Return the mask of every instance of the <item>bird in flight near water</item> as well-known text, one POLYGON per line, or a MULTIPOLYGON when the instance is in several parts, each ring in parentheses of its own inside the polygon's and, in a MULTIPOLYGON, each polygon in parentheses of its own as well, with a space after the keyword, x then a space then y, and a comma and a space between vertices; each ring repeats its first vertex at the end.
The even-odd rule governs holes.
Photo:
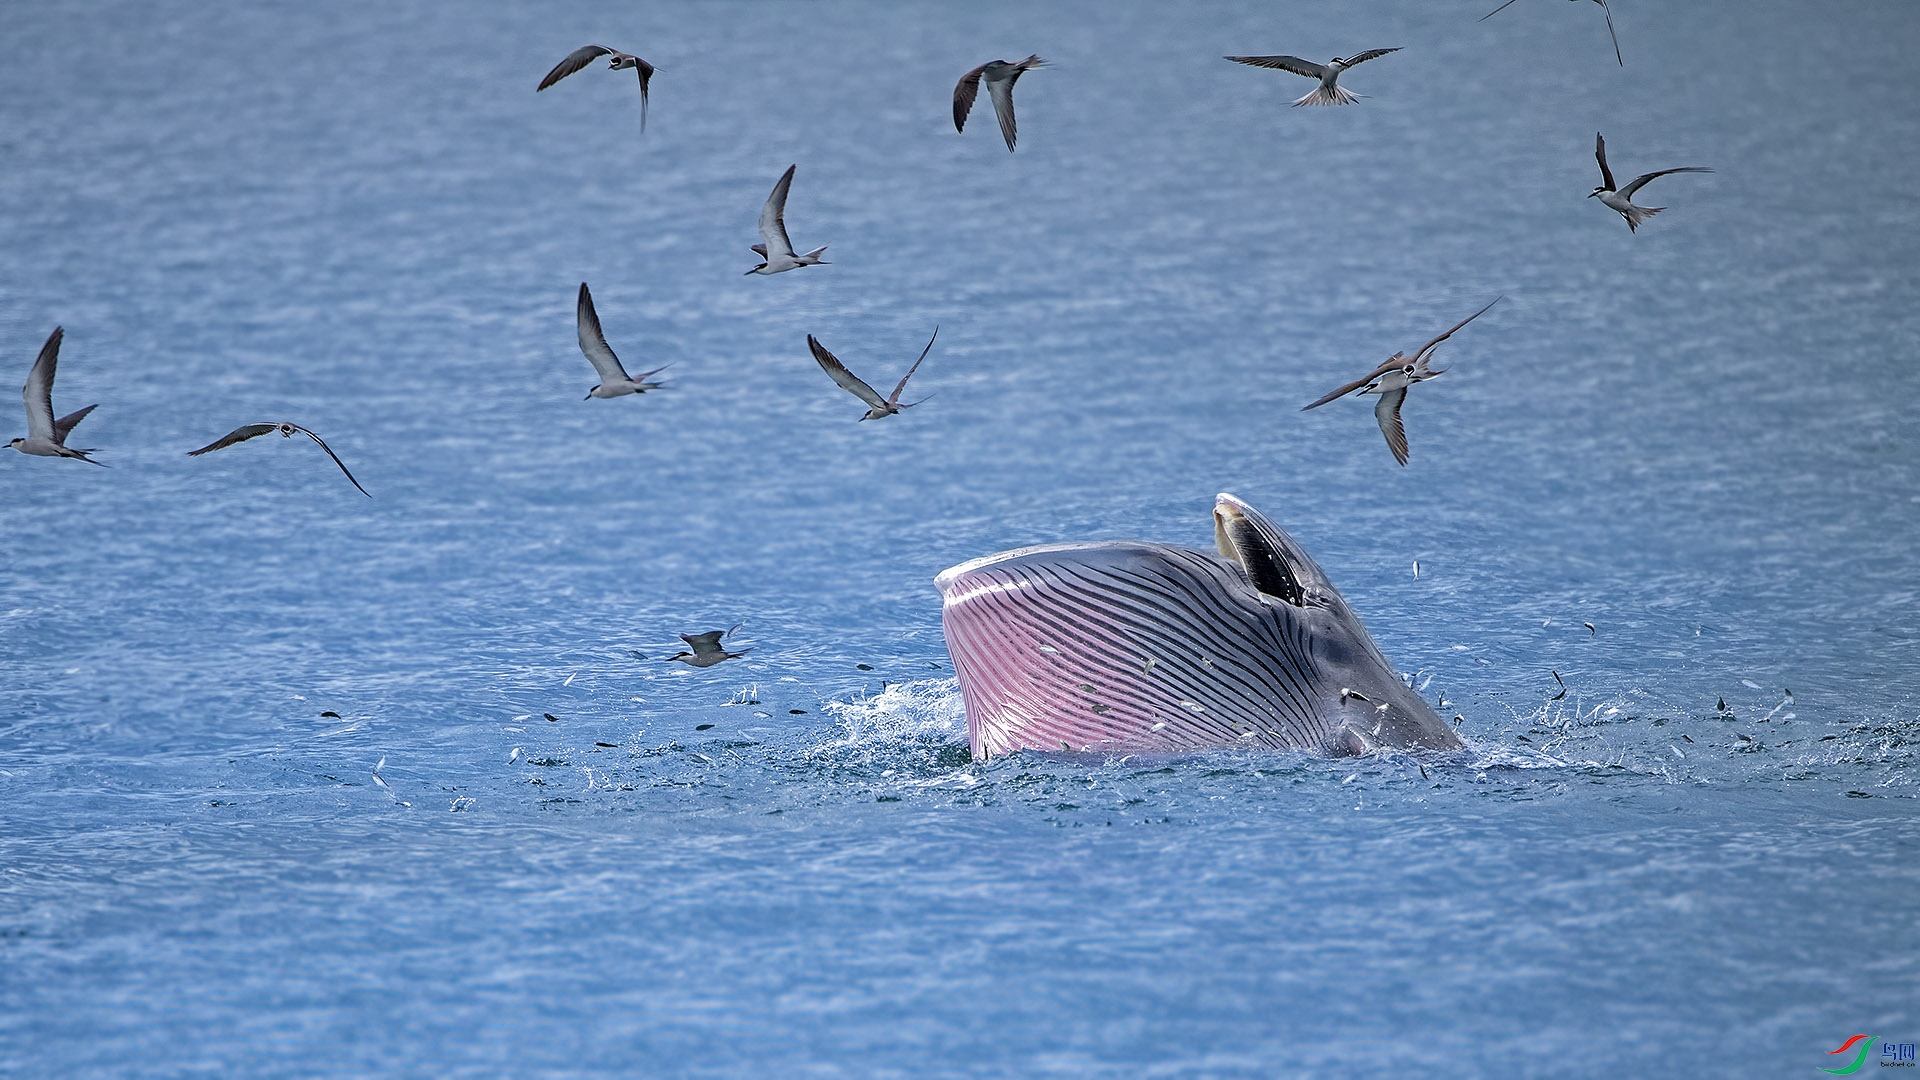
POLYGON ((728 637, 743 624, 737 624, 726 630, 715 630, 693 635, 683 634, 678 637, 691 647, 692 651, 683 650, 668 658, 699 668, 709 667, 729 659, 742 657, 751 651, 751 646, 734 651, 728 651, 719 644, 722 639, 728 637))
POLYGON ((587 283, 583 282, 579 290, 576 310, 578 339, 581 350, 601 378, 601 383, 590 389, 587 398, 610 398, 662 388, 664 384, 646 381, 667 365, 630 377, 604 337, 587 283))
POLYGON ((921 402, 903 403, 899 400, 906 384, 930 350, 938 331, 938 326, 920 356, 898 383, 889 397, 883 399, 871 386, 853 374, 810 333, 807 340, 810 350, 821 368, 842 388, 870 406, 868 410, 859 420, 876 420, 899 412, 921 402))
POLYGON ((797 165, 790 165, 776 184, 763 207, 757 226, 763 241, 750 247, 763 259, 762 263, 745 273, 769 275, 805 266, 827 264, 818 257, 828 248, 824 245, 804 254, 795 255, 784 224, 784 210, 797 165))
POLYGON ((549 71, 536 88, 536 92, 544 91, 566 77, 581 70, 600 56, 610 56, 609 70, 636 69, 642 102, 642 132, 646 126, 649 84, 651 78, 657 69, 642 58, 595 44, 576 49, 549 71))
POLYGON ((299 425, 290 422, 246 424, 236 429, 207 446, 188 452, 188 456, 197 456, 221 449, 266 434, 277 432, 288 439, 296 432, 304 434, 324 450, 347 478, 362 494, 371 497, 340 459, 318 435, 299 425))
POLYGON ((984 77, 1008 151, 1014 151, 1017 135, 1016 121, 1012 97, 1013 87, 1023 73, 1047 65, 1045 61, 1036 54, 1017 62, 994 60, 974 68, 961 77, 955 88, 953 99, 953 117, 957 132, 963 132, 965 123, 976 100, 980 84, 984 77))
POLYGON ((36 456, 72 458, 107 467, 88 457, 94 450, 67 447, 64 442, 71 432, 97 405, 90 405, 57 420, 53 415, 51 393, 57 369, 58 355, 63 338, 63 328, 57 326, 43 345, 23 387, 23 397, 30 434, 10 440, 9 446, 21 453, 36 456))
POLYGON ((1411 358, 1398 351, 1366 375, 1331 391, 1305 407, 1302 411, 1311 410, 1355 391, 1362 395, 1376 394, 1380 397, 1375 407, 1376 420, 1397 462, 1405 467, 1410 454, 1400 409, 1410 386, 1443 375, 1447 369, 1431 370, 1430 363, 1434 349, 1457 331, 1483 314, 1502 299, 1497 296, 1494 301, 1419 347, 1411 358))
POLYGON ((1603 204, 1621 214, 1629 226, 1631 232, 1637 231, 1638 225, 1648 218, 1663 211, 1666 207, 1647 207, 1633 204, 1630 199, 1642 187, 1655 178, 1676 173, 1711 173, 1712 169, 1704 167, 1684 167, 1662 170, 1640 175, 1623 187, 1616 190, 1614 178, 1608 164, 1604 139, 1600 133, 1596 133, 1595 156, 1601 172, 1603 183, 1591 192, 1587 198, 1599 197, 1603 204))
POLYGON ((1362 63, 1401 50, 1396 47, 1370 50, 1346 59, 1335 57, 1325 66, 1292 55, 1270 56, 1226 56, 1228 60, 1257 67, 1281 70, 1319 80, 1319 85, 1311 92, 1292 102, 1293 106, 1330 106, 1351 103, 1363 96, 1338 86, 1337 80, 1340 73, 1362 63))

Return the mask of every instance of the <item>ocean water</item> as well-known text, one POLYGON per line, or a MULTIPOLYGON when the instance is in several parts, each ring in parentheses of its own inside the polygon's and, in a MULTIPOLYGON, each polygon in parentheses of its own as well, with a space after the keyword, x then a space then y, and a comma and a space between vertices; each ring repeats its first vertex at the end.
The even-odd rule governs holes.
POLYGON ((1614 3, 1623 69, 1591 4, 1393 0, 1342 5, 81 3, 9 5, 0 18, 0 366, 20 378, 53 325, 67 329, 55 409, 101 403, 72 438, 110 468, 6 454, 0 474, 0 1075, 746 1076, 1813 1075, 1849 1035, 1920 1039, 1920 423, 1919 7, 1871 0, 1614 3), (1040 753, 971 762, 931 577, 959 561, 1026 543, 1125 537, 1208 546, 1213 493, 1237 493, 1298 536, 1468 745, 1460 754, 1335 760, 1235 751, 1162 759, 1040 753), (1364 402, 1298 406, 1502 295, 1499 305, 1440 349, 1447 376, 1411 395, 1409 467, 1393 464, 1364 402), (981 100, 965 135, 951 130, 952 81, 987 58, 1052 60, 1019 82, 1020 151, 1008 155, 981 100), (667 391, 602 402, 574 342, 573 296, 583 280, 630 370, 671 362, 667 391), (1223 62, 1222 53, 1341 54, 1400 45, 1341 80, 1369 98, 1347 109, 1290 109, 1307 80, 1223 62), (810 332, 876 385, 902 373, 938 325, 911 413, 869 424, 807 357, 810 332), (760 202, 791 162, 790 233, 833 265, 747 278, 760 202), (1635 234, 1592 200, 1596 129, 1619 177, 1686 164, 1716 172, 1659 179, 1638 200, 1671 208, 1635 234), (536 96, 545 69, 588 40, 638 52, 660 67, 644 136, 631 74, 589 69, 536 96), (287 418, 319 431, 375 496, 358 495, 314 446, 269 437, 193 460, 183 454, 244 422, 287 418), (702 671, 667 662, 681 633, 739 625, 748 656, 702 671))

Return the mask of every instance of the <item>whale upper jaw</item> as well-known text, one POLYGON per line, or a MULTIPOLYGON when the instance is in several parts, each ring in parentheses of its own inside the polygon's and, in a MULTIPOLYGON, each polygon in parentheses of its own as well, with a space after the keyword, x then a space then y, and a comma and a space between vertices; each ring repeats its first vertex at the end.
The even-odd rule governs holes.
POLYGON ((1321 569, 1290 536, 1241 500, 1222 494, 1215 505, 1216 540, 1225 556, 1139 541, 1036 545, 969 560, 935 577, 943 598, 943 629, 963 691, 973 752, 986 757, 1022 748, 1173 751, 1246 744, 1344 755, 1386 747, 1450 749, 1461 740, 1397 675, 1321 569))

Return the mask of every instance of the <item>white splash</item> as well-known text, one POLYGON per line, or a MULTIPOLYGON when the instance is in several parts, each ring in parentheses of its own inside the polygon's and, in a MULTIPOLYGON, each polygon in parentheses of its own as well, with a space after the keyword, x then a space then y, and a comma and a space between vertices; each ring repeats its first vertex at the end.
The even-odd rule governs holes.
POLYGON ((830 700, 821 707, 837 721, 842 735, 821 749, 862 747, 935 737, 947 740, 965 735, 964 704, 955 678, 910 681, 887 685, 880 693, 843 702, 830 700))

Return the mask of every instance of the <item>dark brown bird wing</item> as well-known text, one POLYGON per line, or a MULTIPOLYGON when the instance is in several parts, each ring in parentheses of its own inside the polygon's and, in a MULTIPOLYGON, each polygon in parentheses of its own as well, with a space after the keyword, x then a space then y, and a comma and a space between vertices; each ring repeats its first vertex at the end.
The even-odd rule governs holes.
POLYGON ((1345 66, 1349 69, 1362 63, 1388 54, 1395 51, 1400 51, 1402 47, 1369 50, 1347 60, 1345 66))
POLYGON ((98 407, 94 404, 60 418, 53 423, 54 442, 64 445, 66 439, 72 430, 92 411, 98 407))
MULTIPOLYGON (((598 57, 611 54, 614 50, 598 45, 587 45, 575 50, 550 70, 537 87, 536 91, 543 91, 567 76, 577 72, 598 57)), ((644 100, 645 75, 642 79, 644 100)))
POLYGON ((212 443, 193 451, 188 452, 188 456, 197 456, 221 449, 277 430, 279 425, 275 423, 256 423, 241 426, 212 443))
POLYGON ((51 389, 57 372, 58 354, 63 338, 63 328, 57 326, 39 352, 23 387, 22 395, 27 415, 30 435, 58 442, 51 403, 51 389))
POLYGON ((1640 188, 1653 179, 1666 175, 1677 173, 1711 173, 1712 169, 1704 167, 1681 167, 1670 169, 1662 170, 1638 176, 1620 191, 1621 195, 1630 199, 1640 188))
POLYGON ((937 326, 927 345, 920 356, 899 382, 886 402, 890 405, 897 405, 906 384, 930 351, 932 345, 937 338, 938 326, 937 326))
POLYGON ((1324 395, 1301 410, 1306 411, 1319 407, 1365 386, 1395 367, 1404 366, 1404 358, 1397 355, 1379 364, 1373 371, 1361 378, 1348 383, 1324 395))
POLYGON ((649 62, 636 58, 637 62, 636 69, 642 101, 642 133, 646 129, 648 106, 649 80, 656 70, 649 62))
POLYGON ((891 404, 869 385, 854 375, 810 333, 808 340, 810 351, 820 366, 840 387, 874 408, 886 409, 891 404))
POLYGON ((364 495, 371 498, 371 496, 358 482, 340 459, 318 435, 298 425, 291 425, 296 430, 306 435, 323 449, 355 487, 364 495))
POLYGON ((1399 464, 1405 466, 1409 459, 1409 450, 1400 409, 1408 391, 1402 387, 1381 394, 1375 408, 1376 419, 1390 449, 1399 464))
POLYGON ((1416 365, 1439 344, 1445 341, 1453 334, 1477 318, 1499 302, 1504 297, 1496 297, 1496 299, 1472 315, 1456 324, 1443 333, 1430 340, 1420 347, 1413 356, 1413 361, 1416 365))
POLYGON ((583 282, 579 290, 576 311, 578 344, 604 384, 627 380, 628 376, 617 356, 607 343, 587 284, 583 282))
POLYGON ((1605 0, 1595 0, 1603 9, 1610 36, 1616 52, 1616 59, 1619 66, 1624 67, 1624 62, 1620 52, 1617 37, 1611 19, 1610 9, 1605 0))
POLYGON ((1299 75, 1316 79, 1322 78, 1327 70, 1323 65, 1290 55, 1279 56, 1225 56, 1228 60, 1257 67, 1283 70, 1299 75))
POLYGON ((1613 175, 1610 170, 1607 159, 1603 135, 1597 132, 1595 154, 1603 179, 1603 187, 1607 190, 1612 191, 1617 190, 1613 175))
POLYGON ((986 64, 982 64, 963 75, 955 87, 953 98, 953 117, 957 132, 963 132, 965 122, 977 97, 980 80, 986 64))

